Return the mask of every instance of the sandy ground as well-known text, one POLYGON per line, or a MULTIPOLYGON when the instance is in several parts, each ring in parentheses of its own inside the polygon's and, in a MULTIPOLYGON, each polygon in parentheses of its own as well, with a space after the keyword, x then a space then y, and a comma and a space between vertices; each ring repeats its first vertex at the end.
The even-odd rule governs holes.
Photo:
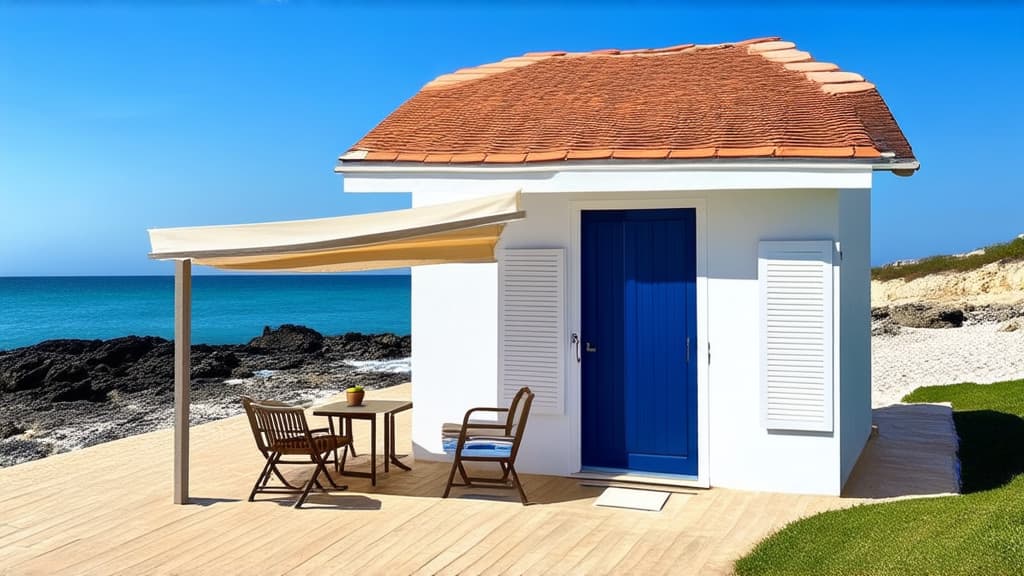
POLYGON ((872 337, 873 403, 875 407, 884 406, 897 402, 906 394, 920 386, 953 384, 963 382, 988 383, 1013 379, 1024 379, 1024 329, 1013 332, 997 332, 1001 324, 986 323, 976 325, 944 329, 919 329, 903 327, 898 335, 872 337))

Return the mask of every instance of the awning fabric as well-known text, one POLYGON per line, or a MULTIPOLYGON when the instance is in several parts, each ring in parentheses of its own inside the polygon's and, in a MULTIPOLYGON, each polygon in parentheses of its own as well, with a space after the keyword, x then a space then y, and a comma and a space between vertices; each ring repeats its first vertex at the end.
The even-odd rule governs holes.
POLYGON ((520 210, 519 192, 403 210, 318 219, 235 225, 154 229, 149 230, 152 259, 191 259, 194 263, 225 269, 262 271, 279 270, 310 272, 330 272, 383 269, 429 264, 495 261, 494 249, 505 223, 525 218, 525 212, 520 210))

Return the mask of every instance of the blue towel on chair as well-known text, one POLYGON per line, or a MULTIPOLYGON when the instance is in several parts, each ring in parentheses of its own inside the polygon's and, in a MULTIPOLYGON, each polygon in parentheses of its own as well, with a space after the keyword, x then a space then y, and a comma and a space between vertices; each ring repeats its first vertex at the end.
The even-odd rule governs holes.
MULTIPOLYGON (((469 457, 477 456, 480 457, 510 457, 512 448, 512 442, 495 438, 468 438, 463 448, 462 456, 469 457)), ((445 437, 442 443, 443 451, 448 454, 454 454, 457 448, 458 442, 458 438, 445 437)))

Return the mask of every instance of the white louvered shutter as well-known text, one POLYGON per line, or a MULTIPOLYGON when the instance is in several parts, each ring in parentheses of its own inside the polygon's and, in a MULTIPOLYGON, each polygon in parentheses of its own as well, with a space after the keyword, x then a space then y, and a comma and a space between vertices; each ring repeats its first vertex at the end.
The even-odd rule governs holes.
POLYGON ((564 352, 565 346, 564 275, 564 249, 508 249, 501 252, 499 258, 499 380, 504 405, 508 405, 517 391, 523 386, 527 386, 536 394, 532 407, 534 413, 562 414, 564 410, 564 352))
POLYGON ((764 424, 767 429, 832 432, 833 425, 833 241, 764 241, 759 246, 759 281, 761 292, 761 344, 762 413, 764 424))

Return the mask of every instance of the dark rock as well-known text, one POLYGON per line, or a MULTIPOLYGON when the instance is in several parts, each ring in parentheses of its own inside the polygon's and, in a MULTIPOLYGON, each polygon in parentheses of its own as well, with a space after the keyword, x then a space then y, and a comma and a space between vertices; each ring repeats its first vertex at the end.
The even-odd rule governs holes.
POLYGON ((78 363, 69 363, 56 368, 51 369, 47 375, 46 380, 48 384, 59 383, 77 383, 89 379, 89 372, 86 367, 78 363))
POLYGON ((982 305, 970 306, 967 310, 967 324, 994 323, 1005 323, 1018 318, 1024 317, 1024 304, 1009 305, 1005 304, 992 304, 988 305, 982 305))
POLYGON ((89 365, 105 364, 113 368, 128 363, 133 363, 148 353, 156 346, 168 342, 162 338, 148 336, 142 337, 136 335, 104 341, 99 348, 88 360, 89 365))
POLYGON ((52 402, 72 402, 83 401, 96 403, 105 402, 109 399, 106 390, 97 390, 93 388, 90 382, 80 382, 59 391, 52 398, 52 402))
POLYGON ((254 372, 246 367, 240 366, 233 369, 230 375, 233 378, 249 378, 254 376, 254 372))
POLYGON ((214 351, 195 360, 191 368, 191 378, 225 378, 231 376, 234 368, 238 367, 240 363, 239 359, 231 352, 226 352, 214 351))
POLYGON ((288 324, 284 324, 275 330, 266 325, 261 336, 253 339, 248 343, 248 347, 254 352, 261 353, 280 352, 307 353, 320 350, 323 345, 324 337, 318 332, 307 327, 288 324))
MULTIPOLYGON (((14 363, 0 369, 0 389, 11 392, 15 391, 35 389, 43 385, 51 365, 50 361, 44 358, 30 356, 24 359, 14 358, 14 363)), ((4 360, 9 360, 13 356, 9 355, 4 360)))
POLYGON ((873 336, 892 336, 900 333, 900 326, 887 318, 886 319, 872 323, 871 334, 873 336))
POLYGON ((393 358, 403 358, 411 355, 411 336, 398 336, 390 333, 369 335, 358 333, 348 333, 338 337, 328 337, 329 352, 344 359, 379 360, 393 358))
MULTIPOLYGON (((173 409, 174 367, 174 343, 162 338, 133 336, 108 340, 52 340, 13 350, 0 351, 0 466, 11 465, 62 451, 170 426, 173 409), (26 428, 32 428, 32 439, 20 438, 26 428)), ((411 375, 353 371, 344 361, 402 358, 410 356, 411 340, 409 336, 348 334, 329 338, 302 326, 285 325, 275 330, 268 329, 250 345, 195 345, 192 350, 193 402, 202 404, 204 410, 193 412, 193 424, 239 413, 238 394, 305 403, 354 384, 374 389, 407 382, 411 375), (251 378, 259 370, 275 371, 269 378, 251 378), (227 385, 222 382, 229 377, 247 380, 227 385)))
POLYGON ((0 440, 5 439, 24 433, 25 429, 13 422, 5 421, 0 421, 0 440))
POLYGON ((0 467, 10 466, 18 463, 37 459, 45 457, 51 454, 53 450, 52 445, 32 439, 26 439, 15 437, 11 437, 0 441, 0 467))
POLYGON ((963 326, 965 315, 962 309, 929 305, 920 303, 891 306, 890 316, 892 321, 902 326, 918 328, 949 328, 963 326))

